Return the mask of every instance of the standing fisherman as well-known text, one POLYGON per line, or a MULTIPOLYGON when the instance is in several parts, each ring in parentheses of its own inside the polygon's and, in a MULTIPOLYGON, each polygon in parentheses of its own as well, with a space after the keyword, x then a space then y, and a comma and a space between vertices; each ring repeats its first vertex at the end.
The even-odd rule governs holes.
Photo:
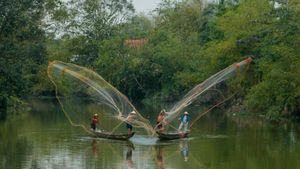
POLYGON ((189 112, 184 112, 184 113, 179 119, 181 122, 179 126, 178 131, 182 131, 182 128, 184 128, 183 132, 187 132, 188 130, 188 125, 190 121, 190 117, 188 113, 189 112))
POLYGON ((129 113, 126 119, 126 126, 128 131, 128 135, 131 135, 132 133, 132 128, 133 128, 132 124, 136 118, 136 114, 137 115, 135 111, 133 111, 129 113))
POLYGON ((164 132, 165 129, 164 126, 166 122, 165 121, 165 115, 166 115, 164 110, 161 110, 161 111, 158 116, 157 119, 156 124, 156 128, 155 126, 156 131, 160 133, 164 132))
POLYGON ((95 131, 96 131, 96 124, 99 123, 98 114, 94 114, 94 115, 91 120, 91 129, 95 131))

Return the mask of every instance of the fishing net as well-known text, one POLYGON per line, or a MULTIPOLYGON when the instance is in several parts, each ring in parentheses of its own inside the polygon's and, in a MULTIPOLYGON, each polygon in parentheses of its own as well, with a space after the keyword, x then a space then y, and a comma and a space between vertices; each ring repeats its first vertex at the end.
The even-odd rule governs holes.
POLYGON ((49 63, 48 68, 48 75, 50 79, 56 87, 56 96, 67 118, 72 125, 82 127, 85 131, 90 132, 91 117, 97 112, 99 119, 99 125, 97 125, 97 129, 113 134, 116 133, 122 133, 127 132, 126 123, 133 125, 133 127, 139 129, 141 128, 149 134, 153 134, 154 131, 148 120, 142 117, 142 116, 129 101, 128 98, 103 79, 100 75, 91 70, 74 64, 61 62, 62 61, 54 61, 49 63), (136 111, 135 120, 129 121, 126 119, 131 111, 136 111))
MULTIPOLYGON (((224 98, 221 91, 216 89, 220 85, 226 80, 231 77, 244 70, 245 70, 252 60, 250 57, 238 63, 235 63, 220 71, 210 77, 206 80, 196 86, 187 93, 181 100, 177 102, 172 106, 171 106, 170 110, 166 111, 165 120, 167 122, 166 127, 167 128, 177 129, 180 123, 179 118, 184 111, 194 112, 191 114, 190 112, 189 114, 194 120, 190 121, 193 123, 197 120, 203 115, 207 113, 216 107, 220 105, 232 97, 233 95, 229 96, 228 98, 224 98), (200 100, 213 100, 209 107, 207 103, 206 106, 190 106, 191 104, 195 104, 195 100, 199 104, 201 104, 200 100), (217 95, 218 99, 211 97, 217 95)), ((154 128, 156 129, 158 125, 154 128)))

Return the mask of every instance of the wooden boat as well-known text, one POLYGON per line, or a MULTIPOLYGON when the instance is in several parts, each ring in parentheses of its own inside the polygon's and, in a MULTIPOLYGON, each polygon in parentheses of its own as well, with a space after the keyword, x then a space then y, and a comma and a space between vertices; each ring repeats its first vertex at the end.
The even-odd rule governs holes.
POLYGON ((189 132, 184 132, 186 133, 181 132, 165 133, 161 133, 157 132, 158 136, 160 140, 171 140, 183 138, 188 137, 189 132))
POLYGON ((92 131, 92 132, 96 137, 109 139, 120 140, 127 140, 132 137, 135 133, 136 132, 132 132, 130 135, 126 134, 123 134, 119 133, 121 134, 116 133, 112 134, 107 132, 99 131, 92 131))

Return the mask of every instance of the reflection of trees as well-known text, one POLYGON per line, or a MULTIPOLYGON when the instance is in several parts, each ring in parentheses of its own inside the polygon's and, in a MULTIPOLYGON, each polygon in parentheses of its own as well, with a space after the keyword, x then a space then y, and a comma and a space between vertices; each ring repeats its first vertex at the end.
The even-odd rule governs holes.
POLYGON ((31 153, 31 146, 29 142, 23 137, 19 137, 19 132, 17 131, 18 125, 15 124, 20 120, 22 119, 15 117, 10 119, 10 120, 0 124, 0 168, 22 168, 22 163, 19 162, 24 161, 25 161, 26 157, 26 154, 31 153))
POLYGON ((12 122, 0 123, 0 168, 129 168, 135 168, 134 164, 140 168, 147 165, 149 166, 151 155, 145 151, 145 148, 134 153, 134 147, 128 144, 124 145, 124 142, 104 139, 94 139, 91 137, 85 135, 81 129, 73 128, 67 121, 62 113, 48 102, 48 105, 36 103, 37 109, 33 109, 33 112, 21 119, 12 119, 12 122), (124 160, 126 163, 126 167, 124 166, 124 160), (41 104, 41 108, 37 107, 41 104), (44 106, 49 108, 44 108, 44 106))
POLYGON ((225 138, 209 138, 203 139, 201 144, 195 145, 192 150, 196 149, 200 152, 190 151, 189 160, 191 159, 191 155, 200 159, 206 164, 206 163, 213 168, 222 168, 225 166, 236 166, 236 168, 292 168, 299 165, 296 157, 299 152, 299 149, 295 148, 299 137, 295 131, 300 131, 294 126, 299 126, 298 124, 287 122, 273 122, 267 121, 261 118, 248 116, 237 116, 233 117, 227 116, 221 116, 210 115, 203 119, 199 125, 198 133, 209 133, 217 136, 221 134, 229 137, 225 138), (290 167, 284 167, 284 165, 288 165, 290 167))
MULTIPOLYGON (((177 140, 170 142, 160 142, 155 146, 147 146, 139 145, 131 146, 132 143, 102 139, 94 139, 78 132, 82 132, 80 129, 72 128, 66 120, 63 114, 52 105, 47 108, 39 108, 32 113, 26 116, 13 118, 5 122, 0 124, 0 168, 118 168, 173 168, 195 168, 199 169, 204 168, 227 168, 223 166, 231 166, 232 169, 239 168, 293 168, 300 165, 298 158, 300 151, 298 143, 300 127, 298 123, 286 122, 271 122, 260 119, 247 116, 243 117, 229 117, 222 114, 220 112, 209 114, 202 119, 193 130, 193 135, 194 139, 187 139, 177 140), (213 136, 224 135, 228 137, 222 138, 205 138, 204 135, 208 133, 213 136), (188 162, 184 162, 184 151, 188 149, 188 162)), ((37 105, 46 106, 38 102, 37 105)))

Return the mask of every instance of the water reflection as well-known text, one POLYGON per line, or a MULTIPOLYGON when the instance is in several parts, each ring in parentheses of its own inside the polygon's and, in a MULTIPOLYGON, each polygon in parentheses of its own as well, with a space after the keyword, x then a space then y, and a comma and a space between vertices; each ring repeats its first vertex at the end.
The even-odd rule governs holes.
MULTIPOLYGON (((190 167, 192 166, 186 165, 186 163, 189 159, 189 139, 178 139, 180 140, 168 141, 159 141, 158 140, 157 145, 154 146, 156 155, 156 162, 157 168, 161 169, 166 168, 184 168, 188 166, 190 167)), ((195 162, 193 161, 194 159, 190 162, 193 166, 195 162)))
POLYGON ((96 140, 93 140, 91 146, 92 144, 92 153, 95 159, 96 157, 97 159, 98 154, 97 149, 97 144, 96 140))
POLYGON ((129 141, 127 141, 127 146, 126 159, 127 165, 129 169, 135 169, 135 168, 134 164, 132 160, 132 152, 134 149, 134 145, 129 141))
POLYGON ((181 139, 179 143, 180 151, 183 158, 186 163, 188 160, 189 148, 188 143, 188 139, 181 139))
POLYGON ((289 168, 294 169, 299 168, 300 164, 298 158, 300 154, 299 134, 300 130, 300 125, 297 123, 285 122, 287 123, 275 123, 254 118, 248 117, 232 117, 208 115, 201 120, 192 131, 191 138, 164 142, 158 141, 156 137, 145 136, 138 133, 128 142, 120 141, 116 141, 91 137, 80 129, 72 127, 62 113, 57 105, 46 100, 43 102, 36 102, 35 107, 32 113, 25 116, 5 121, 0 123, 0 168, 12 168, 16 169, 39 168, 70 168, 74 169, 91 168, 111 168, 115 169, 138 168, 156 169, 169 168, 175 169, 180 168, 198 169, 205 168, 215 169, 219 168, 226 169, 255 168, 274 169, 289 168), (15 127, 16 121, 18 122, 18 128, 15 127))
POLYGON ((156 161, 158 169, 164 169, 164 165, 163 154, 163 145, 157 145, 156 147, 155 145, 156 155, 156 161))

